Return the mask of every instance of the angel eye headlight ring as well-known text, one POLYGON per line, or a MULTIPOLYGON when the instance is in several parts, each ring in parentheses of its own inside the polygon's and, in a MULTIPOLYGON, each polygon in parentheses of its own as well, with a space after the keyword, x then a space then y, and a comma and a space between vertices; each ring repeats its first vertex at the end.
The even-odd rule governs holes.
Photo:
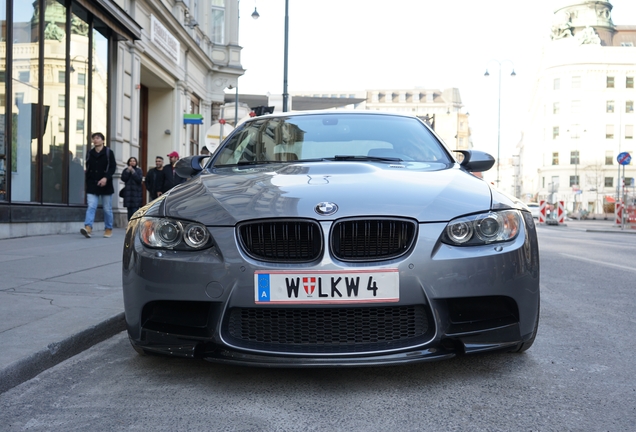
POLYGON ((205 226, 195 223, 193 223, 186 226, 184 234, 184 240, 187 245, 193 248, 199 248, 205 245, 208 241, 209 237, 209 233, 205 226))
POLYGON ((156 235, 158 239, 163 247, 173 247, 180 243, 182 237, 183 229, 180 223, 165 219, 158 222, 155 229, 156 235))

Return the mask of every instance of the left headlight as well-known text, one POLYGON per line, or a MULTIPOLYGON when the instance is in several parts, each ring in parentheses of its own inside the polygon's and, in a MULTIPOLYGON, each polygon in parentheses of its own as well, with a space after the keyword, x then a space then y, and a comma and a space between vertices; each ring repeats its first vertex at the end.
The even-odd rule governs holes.
POLYGON ((442 242, 453 245, 464 246, 480 245, 513 240, 519 233, 523 221, 520 214, 517 210, 504 210, 468 216, 456 219, 449 222, 442 236, 442 242))
POLYGON ((144 245, 153 248, 158 248, 178 250, 200 250, 211 246, 212 244, 208 229, 203 225, 199 223, 178 220, 167 218, 143 217, 140 222, 139 229, 139 238, 144 245))

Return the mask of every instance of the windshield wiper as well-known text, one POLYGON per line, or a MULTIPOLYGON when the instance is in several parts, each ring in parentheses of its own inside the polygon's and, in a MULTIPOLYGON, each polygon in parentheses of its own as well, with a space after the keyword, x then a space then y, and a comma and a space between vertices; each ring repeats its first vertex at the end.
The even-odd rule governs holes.
POLYGON ((350 160, 359 161, 370 161, 393 162, 401 162, 402 159, 395 157, 366 156, 363 155, 335 155, 332 160, 338 161, 342 160, 343 161, 352 161, 350 160))

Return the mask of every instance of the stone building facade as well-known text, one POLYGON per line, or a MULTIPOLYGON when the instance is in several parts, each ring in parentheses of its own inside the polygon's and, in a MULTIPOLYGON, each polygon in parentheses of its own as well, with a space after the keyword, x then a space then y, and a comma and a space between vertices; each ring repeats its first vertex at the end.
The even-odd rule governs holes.
POLYGON ((636 175, 635 161, 623 167, 618 164, 617 155, 628 151, 634 158, 636 149, 634 137, 636 90, 633 83, 636 76, 636 26, 615 26, 612 21, 612 4, 606 1, 573 1, 555 11, 554 24, 550 32, 550 41, 545 46, 522 140, 519 145, 520 181, 521 194, 529 200, 565 201, 567 210, 577 212, 584 210, 597 215, 608 210, 619 196, 627 195, 627 202, 634 199, 633 179, 636 175))
MULTIPOLYGON (((1 86, 0 128, 0 238, 70 232, 77 232, 83 224, 85 206, 83 168, 92 132, 102 132, 118 163, 116 189, 124 186, 117 180, 129 157, 136 156, 144 173, 153 166, 155 158, 176 151, 182 156, 197 154, 204 143, 206 132, 218 116, 227 88, 236 85, 238 77, 244 73, 240 59, 241 48, 238 43, 238 0, 68 0, 0 0, 0 10, 5 12, 0 37, 1 86), (200 124, 184 124, 184 114, 201 114, 200 124)), ((114 199, 115 226, 126 226, 126 212, 120 199, 114 199)))

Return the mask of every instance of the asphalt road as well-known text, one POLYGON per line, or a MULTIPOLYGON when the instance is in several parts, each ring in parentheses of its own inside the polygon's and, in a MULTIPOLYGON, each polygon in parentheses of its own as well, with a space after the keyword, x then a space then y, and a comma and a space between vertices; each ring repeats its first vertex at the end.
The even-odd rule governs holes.
POLYGON ((123 332, 0 395, 0 431, 101 430, 357 431, 399 430, 502 431, 620 431, 633 430, 636 419, 636 364, 631 343, 636 332, 635 304, 636 281, 636 237, 540 227, 540 243, 542 267, 542 310, 538 337, 533 347, 525 354, 490 354, 401 367, 347 369, 263 369, 215 365, 204 361, 139 356, 131 349, 123 332))

